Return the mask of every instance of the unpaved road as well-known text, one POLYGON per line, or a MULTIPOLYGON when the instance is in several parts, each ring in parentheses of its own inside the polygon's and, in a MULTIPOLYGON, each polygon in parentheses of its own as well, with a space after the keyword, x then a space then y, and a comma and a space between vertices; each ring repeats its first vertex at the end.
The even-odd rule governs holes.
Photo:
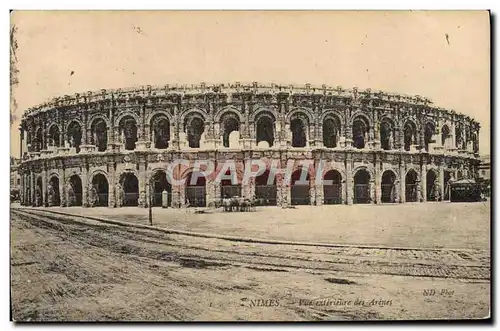
POLYGON ((480 250, 422 250, 303 246, 248 243, 170 234, 151 230, 105 224, 79 217, 62 216, 40 211, 13 211, 11 222, 11 277, 13 318, 18 321, 49 320, 97 320, 158 321, 181 320, 264 320, 269 321, 379 319, 482 318, 489 316, 490 288, 489 252, 480 250))

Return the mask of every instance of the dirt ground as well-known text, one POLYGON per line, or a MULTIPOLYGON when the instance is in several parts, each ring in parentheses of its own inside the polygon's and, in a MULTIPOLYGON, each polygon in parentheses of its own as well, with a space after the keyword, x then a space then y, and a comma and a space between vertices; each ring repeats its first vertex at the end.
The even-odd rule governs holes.
POLYGON ((236 320, 277 321, 354 320, 379 319, 438 319, 483 318, 489 315, 490 288, 489 271, 489 252, 485 250, 468 251, 356 249, 305 247, 244 243, 161 233, 156 231, 105 225, 81 219, 76 224, 72 218, 57 219, 43 216, 31 217, 13 212, 11 222, 11 285, 13 318, 18 321, 228 321, 236 320))
MULTIPOLYGON (((281 240, 347 244, 363 244, 408 247, 430 247, 490 249, 490 201, 477 203, 415 203, 395 205, 328 205, 319 207, 299 206, 295 209, 284 209, 276 207, 258 207, 256 212, 236 212, 226 213, 219 210, 204 214, 195 214, 193 208, 180 210, 172 209, 153 208, 153 218, 155 226, 188 231, 281 240)), ((48 209, 82 215, 90 215, 148 225, 148 208, 125 208, 113 209, 105 207, 97 208, 87 208, 73 207, 69 208, 52 207, 48 209)))

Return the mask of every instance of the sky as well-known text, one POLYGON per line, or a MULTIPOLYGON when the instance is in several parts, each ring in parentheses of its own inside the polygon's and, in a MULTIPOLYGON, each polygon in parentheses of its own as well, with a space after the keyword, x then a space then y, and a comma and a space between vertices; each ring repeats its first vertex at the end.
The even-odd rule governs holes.
POLYGON ((490 37, 489 14, 485 11, 402 11, 398 12, 300 11, 248 12, 214 11, 133 11, 29 12, 15 11, 11 17, 11 23, 16 25, 18 84, 12 88, 18 106, 11 110, 15 118, 11 128, 11 156, 19 156, 19 122, 26 109, 58 96, 102 89, 148 85, 251 82, 285 84, 304 84, 367 88, 391 92, 425 96, 439 106, 472 116, 481 124, 480 139, 480 154, 489 154, 490 144, 490 37))

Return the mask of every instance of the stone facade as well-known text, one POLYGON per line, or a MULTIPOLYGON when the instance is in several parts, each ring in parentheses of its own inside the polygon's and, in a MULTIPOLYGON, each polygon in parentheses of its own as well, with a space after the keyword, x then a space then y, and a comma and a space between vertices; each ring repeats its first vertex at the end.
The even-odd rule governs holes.
MULTIPOLYGON (((448 181, 458 178, 477 178, 479 162, 479 124, 470 117, 434 106, 430 100, 419 96, 407 96, 367 90, 304 86, 250 85, 237 84, 208 86, 203 83, 195 86, 169 86, 100 91, 61 97, 26 111, 21 124, 22 163, 18 166, 21 179, 21 204, 34 206, 71 205, 120 207, 125 205, 179 207, 186 205, 205 205, 210 201, 220 199, 224 192, 236 192, 243 197, 252 197, 263 191, 275 205, 341 203, 395 203, 446 200, 448 181), (212 176, 192 185, 167 183, 165 176, 168 167, 179 160, 211 160, 219 171, 229 159, 235 162, 238 181, 242 179, 246 164, 251 159, 263 160, 268 166, 276 162, 283 169, 290 160, 308 161, 312 164, 306 177, 310 183, 307 189, 299 188, 281 174, 276 175, 276 183, 263 187, 256 178, 240 186, 221 183, 212 176), (317 176, 334 178, 327 188, 317 176), (224 191, 223 186, 233 186, 230 191, 224 191)), ((179 164, 174 167, 173 177, 188 178, 193 172, 191 165, 179 164)), ((292 169, 301 171, 295 163, 292 169)))

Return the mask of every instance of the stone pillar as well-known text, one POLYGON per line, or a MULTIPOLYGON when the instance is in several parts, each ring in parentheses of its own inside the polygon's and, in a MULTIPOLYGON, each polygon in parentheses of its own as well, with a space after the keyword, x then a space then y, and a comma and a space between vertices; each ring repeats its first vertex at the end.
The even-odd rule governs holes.
POLYGON ((248 179, 247 183, 243 183, 243 196, 247 198, 251 198, 255 196, 255 177, 252 177, 248 179))
POLYGON ((440 197, 440 201, 444 201, 444 195, 445 191, 444 182, 444 169, 442 161, 439 164, 438 168, 439 174, 439 183, 440 197))
POLYGON ((36 198, 35 191, 36 193, 35 180, 35 174, 33 169, 30 169, 30 185, 31 205, 31 206, 35 206, 36 200, 35 202, 36 198))
POLYGON ((401 203, 405 203, 406 201, 406 192, 405 181, 406 177, 405 170, 405 162, 402 158, 400 161, 399 167, 399 171, 400 179, 399 177, 400 185, 400 191, 399 202, 401 203))
POLYGON ((315 194, 315 201, 317 206, 319 206, 323 205, 324 201, 324 188, 323 190, 324 180, 323 175, 324 169, 320 169, 321 159, 317 160, 315 160, 315 180, 312 181, 312 185, 314 186, 315 194))
MULTIPOLYGON (((168 144, 169 144, 168 147, 170 149, 175 149, 175 133, 174 135, 175 129, 175 124, 173 120, 168 124, 170 125, 169 132, 170 136, 168 144)), ((154 148, 153 137, 150 138, 151 142, 151 148, 154 148)))
POLYGON ((89 191, 88 182, 88 171, 86 162, 84 163, 82 167, 81 177, 82 185, 82 206, 85 207, 89 207, 88 195, 89 191))
POLYGON ((420 189, 421 187, 420 195, 423 201, 422 202, 428 201, 427 200, 427 177, 426 179, 427 171, 427 166, 425 162, 425 160, 423 160, 421 168, 420 183, 420 189))
POLYGON ((375 203, 377 204, 381 204, 381 197, 382 193, 381 186, 381 175, 380 173, 381 163, 380 155, 377 151, 375 155, 374 173, 375 179, 374 177, 375 193, 375 203))
POLYGON ((283 176, 281 173, 277 173, 279 174, 276 174, 277 197, 277 206, 280 207, 287 207, 287 199, 286 194, 284 190, 283 176))
POLYGON ((352 128, 351 123, 346 123, 344 127, 345 139, 344 146, 342 146, 340 147, 351 148, 353 145, 352 132, 352 128))
POLYGON ((116 187, 115 168, 114 162, 108 162, 108 207, 113 208, 116 206, 116 196, 115 191, 116 187))
POLYGON ((181 202, 184 197, 184 192, 182 192, 182 197, 181 195, 181 191, 183 191, 183 185, 172 185, 172 207, 175 208, 180 208, 184 203, 185 202, 181 202))
POLYGON ((59 185, 60 201, 60 205, 61 207, 65 207, 67 205, 66 202, 66 186, 65 169, 60 166, 59 170, 58 168, 59 180, 59 185))
POLYGON ((47 172, 45 164, 43 169, 41 177, 42 179, 42 206, 47 207, 48 207, 47 192, 47 172))
POLYGON ((146 191, 149 186, 147 182, 146 169, 146 160, 145 160, 143 155, 142 155, 138 158, 139 166, 138 180, 139 188, 139 197, 138 206, 144 208, 148 206, 147 201, 147 196, 146 191))
POLYGON ((316 188, 315 184, 316 178, 315 180, 315 175, 311 175, 313 176, 310 176, 309 186, 310 204, 311 205, 313 206, 316 205, 316 188))
POLYGON ((353 184, 352 163, 352 154, 348 153, 346 156, 345 164, 345 168, 346 178, 345 180, 346 204, 351 205, 353 204, 353 188, 354 188, 353 184))
POLYGON ((21 173, 20 176, 19 194, 20 204, 23 205, 24 205, 24 194, 25 190, 24 183, 24 174, 21 173))

